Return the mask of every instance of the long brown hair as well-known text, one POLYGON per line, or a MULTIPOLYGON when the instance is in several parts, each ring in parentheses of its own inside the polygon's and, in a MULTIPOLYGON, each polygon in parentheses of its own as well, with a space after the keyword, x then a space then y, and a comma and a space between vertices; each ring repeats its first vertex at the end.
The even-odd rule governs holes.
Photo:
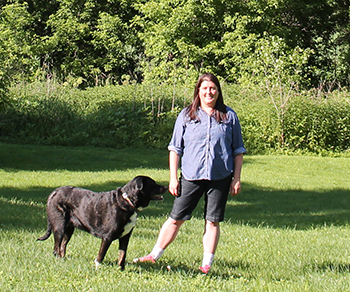
POLYGON ((199 77, 195 87, 194 93, 194 97, 192 103, 187 107, 186 112, 190 119, 193 120, 198 119, 197 112, 198 109, 200 105, 199 91, 201 84, 205 81, 210 81, 214 83, 216 85, 219 92, 218 98, 215 105, 213 115, 217 122, 222 122, 227 120, 226 113, 227 113, 226 106, 224 103, 223 98, 221 87, 218 79, 214 74, 210 73, 205 73, 199 77))

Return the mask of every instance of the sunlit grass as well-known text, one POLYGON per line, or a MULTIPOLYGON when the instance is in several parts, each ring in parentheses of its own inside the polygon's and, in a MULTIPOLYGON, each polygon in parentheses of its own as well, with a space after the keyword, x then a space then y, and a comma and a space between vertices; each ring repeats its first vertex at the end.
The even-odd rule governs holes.
POLYGON ((140 215, 130 242, 125 272, 121 272, 115 263, 118 251, 118 241, 112 244, 101 267, 96 271, 93 261, 98 252, 101 240, 81 231, 76 231, 68 247, 66 260, 56 260, 52 254, 53 244, 52 237, 43 242, 36 242, 36 238, 43 235, 46 229, 45 205, 47 197, 54 188, 63 185, 74 185, 99 191, 113 189, 124 184, 138 174, 149 175, 165 185, 168 181, 167 151, 135 150, 122 150, 91 148, 38 147, 0 144, 0 286, 2 291, 206 291, 350 291, 350 209, 350 159, 346 157, 333 158, 300 156, 246 156, 242 175, 243 193, 229 200, 226 212, 226 219, 221 225, 221 239, 210 275, 203 276, 198 271, 202 255, 201 239, 203 231, 202 204, 198 206, 192 219, 184 224, 176 240, 166 251, 163 257, 154 265, 133 265, 132 259, 146 254, 152 249, 161 226, 170 210, 173 198, 167 193, 163 202, 153 202, 140 215))

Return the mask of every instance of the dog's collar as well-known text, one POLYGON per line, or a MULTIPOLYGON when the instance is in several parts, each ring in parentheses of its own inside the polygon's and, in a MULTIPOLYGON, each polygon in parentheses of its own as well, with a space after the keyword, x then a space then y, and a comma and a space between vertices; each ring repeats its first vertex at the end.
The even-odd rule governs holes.
POLYGON ((136 209, 135 205, 132 203, 127 194, 128 193, 123 193, 122 196, 128 203, 129 205, 135 209, 136 209))

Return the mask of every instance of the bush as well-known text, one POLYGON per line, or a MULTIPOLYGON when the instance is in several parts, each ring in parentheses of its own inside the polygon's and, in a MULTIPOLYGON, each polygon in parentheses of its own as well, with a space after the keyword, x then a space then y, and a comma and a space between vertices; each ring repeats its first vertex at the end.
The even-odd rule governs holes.
POLYGON ((314 98, 310 97, 306 98, 300 96, 292 101, 286 115, 286 131, 288 134, 286 138, 286 147, 293 150, 298 149, 305 149, 312 152, 333 151, 338 152, 350 149, 350 139, 349 135, 350 123, 349 117, 350 111, 350 104, 346 99, 337 97, 325 98, 314 98))
MULTIPOLYGON (((94 146, 120 148, 130 147, 139 148, 165 148, 169 142, 176 117, 180 110, 192 100, 190 91, 185 88, 166 85, 128 85, 97 87, 80 90, 55 84, 32 83, 28 85, 12 88, 6 106, 0 110, 0 140, 6 142, 32 144, 74 146, 94 146)), ((301 94, 294 92, 288 101, 282 119, 280 119, 272 100, 261 88, 242 88, 238 86, 223 84, 225 103, 236 111, 240 120, 245 144, 250 154, 261 154, 277 150, 288 151, 305 151, 319 153, 326 151, 340 152, 350 149, 350 138, 348 134, 350 127, 350 105, 347 91, 341 96, 338 92, 323 98, 315 95, 312 91, 301 94)))
POLYGON ((74 146, 88 145, 95 146, 120 148, 129 147, 149 147, 162 148, 166 147, 170 139, 176 116, 179 111, 171 109, 172 98, 166 98, 162 96, 152 97, 150 90, 145 91, 142 86, 137 87, 130 85, 89 88, 86 90, 68 89, 63 86, 54 87, 47 91, 44 84, 32 84, 25 87, 12 88, 10 102, 2 111, 0 118, 0 136, 1 140, 15 143, 53 145, 74 146))

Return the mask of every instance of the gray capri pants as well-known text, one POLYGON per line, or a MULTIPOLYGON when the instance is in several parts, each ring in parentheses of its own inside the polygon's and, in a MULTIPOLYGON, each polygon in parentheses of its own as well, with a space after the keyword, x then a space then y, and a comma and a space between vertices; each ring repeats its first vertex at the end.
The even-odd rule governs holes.
POLYGON ((201 197, 205 194, 205 201, 204 218, 209 221, 214 222, 220 222, 224 220, 225 207, 227 202, 229 189, 232 181, 232 175, 220 180, 201 180, 189 181, 180 176, 180 195, 175 198, 172 210, 169 217, 175 220, 189 220, 201 197))

